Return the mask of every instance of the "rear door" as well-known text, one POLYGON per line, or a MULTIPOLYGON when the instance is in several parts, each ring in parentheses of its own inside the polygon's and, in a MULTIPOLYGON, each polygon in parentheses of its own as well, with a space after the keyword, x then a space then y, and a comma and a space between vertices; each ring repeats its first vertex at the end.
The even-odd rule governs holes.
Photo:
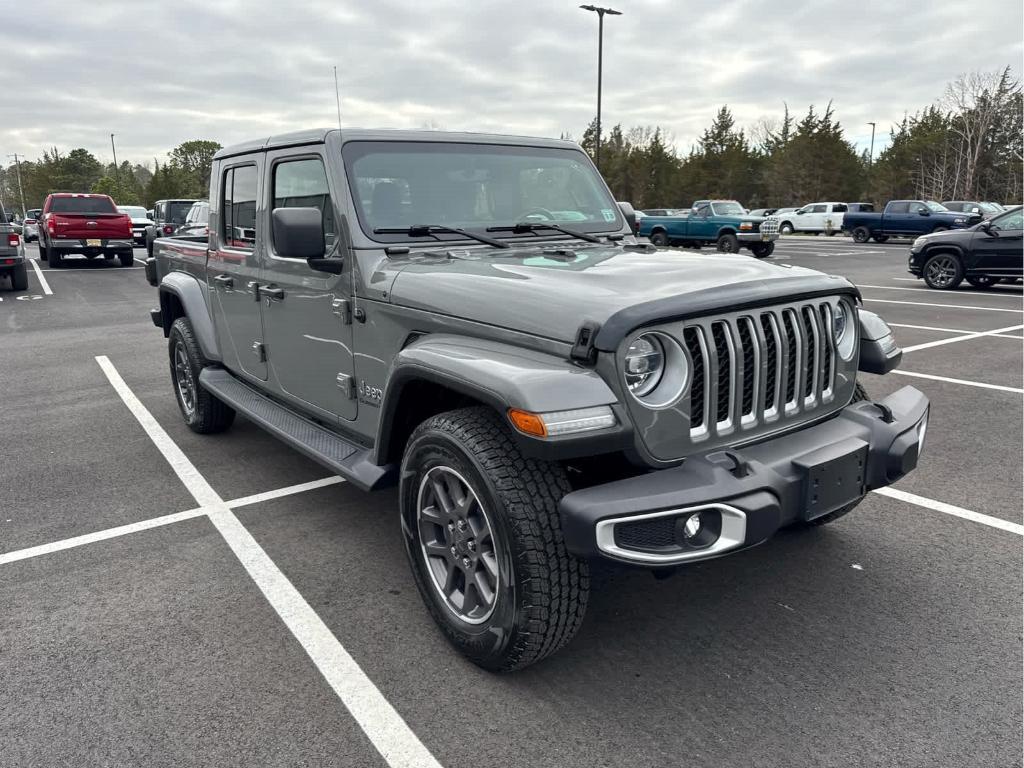
POLYGON ((324 418, 355 420, 357 409, 352 343, 351 290, 351 264, 346 264, 343 273, 338 275, 312 270, 304 259, 285 258, 277 254, 269 222, 273 208, 314 207, 321 211, 327 256, 342 258, 348 249, 339 227, 336 202, 343 190, 331 189, 321 145, 298 154, 295 149, 268 153, 264 180, 265 188, 267 233, 260 282, 266 286, 261 301, 271 373, 271 384, 283 397, 315 410, 324 418))
POLYGON ((211 222, 216 224, 211 232, 208 265, 209 290, 214 297, 215 324, 225 365, 232 370, 265 381, 268 374, 258 289, 259 267, 258 250, 262 247, 265 236, 256 212, 261 174, 264 161, 260 154, 226 160, 220 168, 217 194, 211 197, 211 222))

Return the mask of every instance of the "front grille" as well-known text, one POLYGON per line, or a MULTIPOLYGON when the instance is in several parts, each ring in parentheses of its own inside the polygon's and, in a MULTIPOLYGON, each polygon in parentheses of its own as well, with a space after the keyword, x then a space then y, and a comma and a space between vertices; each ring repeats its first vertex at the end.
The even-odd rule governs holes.
POLYGON ((682 336, 691 364, 690 396, 683 401, 689 405, 691 439, 695 441, 731 433, 739 427, 746 428, 790 417, 832 401, 836 374, 834 342, 831 326, 832 303, 824 301, 762 310, 728 317, 693 321, 684 326, 682 336))
POLYGON ((779 233, 780 218, 773 216, 765 218, 760 224, 759 231, 763 234, 775 235, 779 233))

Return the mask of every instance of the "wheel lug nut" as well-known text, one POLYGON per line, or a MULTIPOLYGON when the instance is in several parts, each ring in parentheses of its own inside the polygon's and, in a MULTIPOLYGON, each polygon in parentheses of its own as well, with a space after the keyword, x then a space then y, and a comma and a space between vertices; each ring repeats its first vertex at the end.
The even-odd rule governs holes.
POLYGON ((462 561, 464 567, 469 567, 471 563, 470 559, 468 557, 464 557, 462 561))
POLYGON ((455 527, 454 523, 450 521, 449 521, 447 525, 447 527, 449 531, 453 531, 455 527))
POLYGON ((470 551, 474 551, 476 550, 476 546, 475 541, 471 540, 467 542, 467 546, 470 551))
POLYGON ((456 546, 454 545, 453 544, 450 548, 451 553, 454 555, 456 554, 456 546))
POLYGON ((458 529, 460 532, 465 530, 466 528, 466 524, 465 520, 460 519, 458 523, 458 529))

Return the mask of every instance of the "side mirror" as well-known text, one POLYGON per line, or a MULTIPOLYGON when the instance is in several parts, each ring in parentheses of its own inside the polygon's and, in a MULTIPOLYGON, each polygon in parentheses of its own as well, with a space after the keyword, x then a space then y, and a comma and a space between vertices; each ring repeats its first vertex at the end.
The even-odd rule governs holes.
POLYGON ((806 212, 802 209, 800 209, 796 211, 796 215, 802 215, 806 212))
POLYGON ((991 221, 986 221, 981 223, 978 227, 979 230, 983 232, 987 235, 993 237, 999 237, 997 229, 993 229, 991 221))
POLYGON ((918 209, 918 214, 922 216, 930 216, 930 211, 926 208, 920 208, 922 209, 918 209))
POLYGON ((625 218, 631 232, 635 233, 637 230, 636 212, 630 202, 617 202, 618 206, 620 210, 625 218))
POLYGON ((314 207, 296 207, 294 208, 277 208, 272 211, 272 232, 274 249, 279 256, 286 258, 323 260, 326 250, 321 211, 314 207))

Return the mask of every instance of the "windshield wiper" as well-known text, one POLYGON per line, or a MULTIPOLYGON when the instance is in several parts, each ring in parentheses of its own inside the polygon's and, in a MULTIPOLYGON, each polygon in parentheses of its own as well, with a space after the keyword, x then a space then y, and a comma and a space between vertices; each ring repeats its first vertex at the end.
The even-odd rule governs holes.
POLYGON ((516 234, 522 234, 530 232, 534 233, 538 230, 551 230, 577 238, 588 242, 597 243, 601 242, 600 238, 590 234, 581 232, 550 223, 532 222, 522 222, 509 226, 488 227, 486 231, 491 232, 496 232, 507 231, 516 234))
POLYGON ((464 229, 434 224, 428 225, 423 224, 406 227, 374 228, 374 234, 405 234, 411 237, 435 236, 435 233, 441 232, 455 234, 498 248, 507 248, 511 246, 506 242, 469 231, 464 229))

